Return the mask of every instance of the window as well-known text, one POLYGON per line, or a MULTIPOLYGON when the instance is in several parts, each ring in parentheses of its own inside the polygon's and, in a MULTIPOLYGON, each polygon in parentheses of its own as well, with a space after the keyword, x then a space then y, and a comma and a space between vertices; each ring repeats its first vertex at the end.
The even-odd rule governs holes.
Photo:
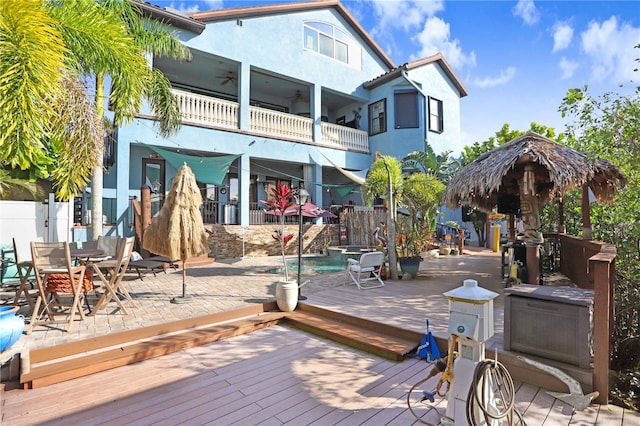
POLYGON ((395 91, 395 129, 411 128, 415 128, 419 127, 418 108, 418 92, 414 90, 395 91))
POLYGON ((360 49, 353 39, 351 39, 347 33, 339 28, 327 23, 312 21, 308 21, 304 23, 304 39, 303 44, 305 49, 310 50, 354 66, 359 66, 360 62, 360 49))
POLYGON ((443 116, 443 105, 442 101, 434 98, 429 97, 429 130, 440 133, 444 131, 443 116))
POLYGON ((386 132, 386 99, 383 99, 369 105, 369 134, 373 135, 381 133, 386 132))

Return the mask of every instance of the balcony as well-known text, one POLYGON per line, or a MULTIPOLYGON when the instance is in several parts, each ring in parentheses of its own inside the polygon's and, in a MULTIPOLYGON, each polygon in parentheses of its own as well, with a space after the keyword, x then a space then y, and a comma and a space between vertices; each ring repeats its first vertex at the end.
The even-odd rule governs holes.
MULTIPOLYGON (((326 147, 330 148, 369 153, 368 132, 340 125, 325 122, 321 122, 321 137, 314 141, 313 136, 313 119, 255 106, 250 106, 250 130, 251 134, 326 147)), ((239 103, 222 99, 174 89, 173 93, 177 98, 184 123, 226 130, 239 130, 239 103)))

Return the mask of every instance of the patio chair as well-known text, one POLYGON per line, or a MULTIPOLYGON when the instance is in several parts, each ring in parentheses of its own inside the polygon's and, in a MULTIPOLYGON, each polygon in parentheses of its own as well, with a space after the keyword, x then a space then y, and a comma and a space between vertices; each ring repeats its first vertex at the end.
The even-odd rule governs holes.
POLYGON ((90 315, 95 315, 99 310, 104 308, 111 300, 115 301, 119 308, 126 314, 128 313, 124 305, 120 299, 119 294, 123 295, 129 303, 133 305, 133 300, 127 290, 122 284, 123 278, 127 270, 133 250, 134 242, 134 237, 122 238, 119 246, 118 255, 114 258, 91 264, 93 269, 104 285, 104 292, 92 310, 90 315))
POLYGON ((13 245, 13 250, 14 260, 20 284, 19 288, 17 289, 14 301, 14 305, 17 305, 22 294, 23 293, 32 313, 35 305, 29 290, 34 285, 30 280, 33 270, 33 262, 30 260, 22 260, 20 256, 15 238, 12 239, 13 245))
POLYGON ((373 252, 368 252, 361 255, 360 260, 349 258, 347 260, 347 282, 349 277, 356 285, 359 289, 367 289, 383 287, 384 283, 381 277, 381 270, 385 263, 385 252, 375 251, 373 252))
POLYGON ((115 236, 104 236, 100 235, 97 240, 85 242, 82 245, 83 248, 93 248, 101 250, 104 254, 99 257, 93 258, 94 257, 87 259, 92 262, 97 262, 110 259, 117 257, 119 249, 121 244, 122 238, 115 236))
POLYGON ((77 313, 83 319, 85 318, 82 306, 85 292, 92 290, 92 284, 84 279, 86 266, 82 265, 73 266, 68 242, 31 242, 31 249, 34 274, 38 289, 38 294, 26 334, 30 334, 34 326, 38 324, 66 324, 66 331, 70 329, 77 313), (55 320, 59 316, 64 316, 66 319, 55 320))

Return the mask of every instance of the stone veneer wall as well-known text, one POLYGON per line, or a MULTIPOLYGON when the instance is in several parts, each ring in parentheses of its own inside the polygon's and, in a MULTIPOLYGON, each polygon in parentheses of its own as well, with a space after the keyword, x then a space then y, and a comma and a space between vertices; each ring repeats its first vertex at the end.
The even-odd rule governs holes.
MULTIPOLYGON (((215 225, 204 225, 209 234, 210 256, 219 259, 226 259, 239 257, 243 255, 242 243, 243 239, 242 235, 244 231, 244 255, 255 257, 280 255, 280 247, 278 243, 272 236, 278 225, 274 224, 268 225, 253 225, 245 227, 238 225, 215 225)), ((340 245, 339 224, 323 225, 305 224, 303 228, 303 253, 322 253, 326 247, 340 245)), ((299 225, 285 225, 285 233, 294 235, 293 239, 288 243, 286 250, 287 255, 297 254, 299 225)))

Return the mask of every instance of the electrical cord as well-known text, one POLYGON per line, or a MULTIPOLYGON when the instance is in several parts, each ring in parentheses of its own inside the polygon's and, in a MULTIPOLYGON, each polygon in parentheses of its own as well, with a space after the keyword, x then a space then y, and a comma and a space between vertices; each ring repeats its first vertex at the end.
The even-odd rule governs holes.
POLYGON ((490 424, 492 420, 498 420, 506 417, 510 425, 514 425, 514 414, 521 425, 527 426, 521 414, 515 406, 515 391, 513 382, 511 377, 505 366, 496 360, 483 360, 478 362, 474 371, 473 380, 467 397, 466 412, 467 421, 469 425, 477 425, 478 421, 475 417, 476 407, 481 412, 486 423, 490 424), (491 407, 487 404, 489 397, 486 392, 489 388, 493 391, 497 389, 498 398, 494 397, 491 398, 494 402, 500 400, 502 407, 500 408, 493 406, 491 407))

